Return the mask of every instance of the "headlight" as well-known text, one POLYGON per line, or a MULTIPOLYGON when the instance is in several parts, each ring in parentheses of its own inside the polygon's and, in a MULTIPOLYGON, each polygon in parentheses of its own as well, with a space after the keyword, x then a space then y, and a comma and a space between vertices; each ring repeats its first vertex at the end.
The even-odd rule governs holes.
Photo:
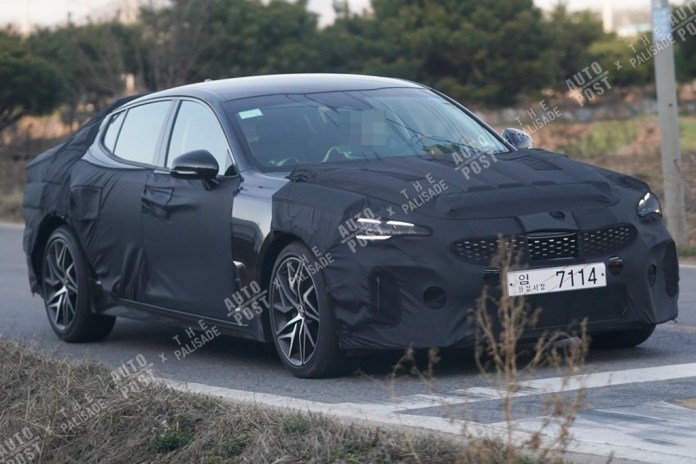
POLYGON ((425 236, 430 235, 431 231, 429 229, 409 223, 400 221, 384 221, 376 219, 364 218, 357 219, 358 229, 358 235, 355 237, 360 240, 385 240, 395 236, 425 236))
POLYGON ((649 191, 640 199, 637 205, 637 214, 642 218, 646 217, 652 214, 662 216, 661 204, 659 200, 655 194, 649 191))

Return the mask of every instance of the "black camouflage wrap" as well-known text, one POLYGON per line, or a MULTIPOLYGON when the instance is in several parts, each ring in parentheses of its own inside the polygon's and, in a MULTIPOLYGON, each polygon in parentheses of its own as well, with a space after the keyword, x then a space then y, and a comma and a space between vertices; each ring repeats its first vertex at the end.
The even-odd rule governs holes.
MULTIPOLYGON (((492 254, 467 256, 457 253, 456 244, 464 239, 490 244, 499 237, 522 237, 541 232, 576 232, 580 241, 580 256, 571 260, 530 262, 522 256, 520 269, 609 261, 613 256, 623 259, 623 269, 616 275, 607 271, 607 287, 526 297, 530 307, 544 309, 535 333, 550 328, 567 329, 587 317, 589 330, 595 333, 668 321, 677 317, 678 271, 675 246, 660 218, 639 219, 635 205, 649 189, 645 183, 633 178, 587 165, 541 150, 523 150, 490 158, 490 167, 468 176, 451 160, 404 158, 330 167, 322 166, 297 168, 289 177, 290 181, 273 196, 273 229, 292 233, 315 248, 316 266, 324 270, 329 287, 328 292, 340 329, 340 344, 343 349, 468 346, 475 342, 476 330, 469 312, 477 303, 484 286, 484 271, 489 267, 492 254), (398 220, 426 226, 433 232, 429 237, 395 237, 383 242, 360 243, 352 232, 357 217, 378 217, 384 220, 398 220), (447 301, 428 307, 425 303, 428 289, 444 289, 447 301), (648 273, 652 265, 657 271, 655 282, 650 286, 648 273), (621 241, 602 243, 607 233, 610 238, 623 233, 621 241)), ((493 295, 501 291, 499 286, 490 289, 493 295)))
POLYGON ((132 96, 117 100, 103 110, 64 142, 40 154, 27 164, 23 206, 25 224, 23 248, 27 255, 30 285, 33 293, 39 292, 39 285, 34 270, 34 254, 37 237, 43 223, 53 217, 60 217, 67 221, 73 207, 78 211, 84 209, 86 205, 71 205, 70 188, 73 166, 82 158, 97 136, 101 123, 112 111, 138 97, 132 96))
MULTIPOLYGON (((427 159, 414 157, 340 163, 296 168, 264 207, 270 217, 270 230, 262 230, 255 222, 232 217, 232 200, 244 185, 241 175, 224 179, 210 192, 197 181, 180 180, 145 168, 105 167, 89 153, 105 115, 131 99, 116 102, 65 142, 40 155, 28 165, 24 202, 25 221, 24 246, 28 261, 31 290, 38 293, 43 225, 58 218, 74 228, 101 289, 109 296, 170 309, 217 317, 228 312, 224 302, 235 289, 234 257, 252 256, 246 264, 253 271, 252 280, 263 281, 259 263, 273 236, 294 236, 314 250, 312 269, 325 275, 329 300, 337 322, 340 347, 347 350, 465 346, 475 343, 476 329, 469 314, 484 288, 484 276, 500 238, 529 247, 528 237, 542 233, 566 233, 578 238, 579 255, 560 261, 521 259, 520 270, 621 259, 623 266, 617 273, 607 273, 607 288, 528 296, 530 307, 544 308, 537 330, 568 327, 588 317, 590 331, 596 333, 674 320, 677 316, 678 268, 675 245, 659 217, 638 218, 636 204, 650 188, 643 182, 541 150, 523 150, 497 155, 480 155, 477 170, 441 155, 427 159), (409 222, 429 229, 429 236, 397 236, 385 241, 364 242, 356 238, 355 220, 361 216, 409 222), (246 250, 233 249, 241 237, 251 244, 246 250), (186 269, 176 264, 183 261, 190 264, 186 269)), ((238 329, 237 335, 264 341, 267 337, 259 318, 238 329)), ((256 198, 249 208, 260 208, 256 198)))

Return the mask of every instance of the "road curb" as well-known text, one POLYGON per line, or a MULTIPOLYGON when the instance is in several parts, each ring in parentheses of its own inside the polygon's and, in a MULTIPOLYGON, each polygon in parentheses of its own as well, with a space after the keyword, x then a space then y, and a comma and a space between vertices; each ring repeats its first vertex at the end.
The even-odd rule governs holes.
MULTIPOLYGON (((322 414, 332 418, 361 424, 370 423, 374 425, 413 429, 422 432, 441 434, 454 439, 467 440, 462 431, 474 437, 506 436, 508 430, 498 424, 487 424, 468 421, 460 421, 430 416, 418 416, 390 411, 389 405, 376 405, 347 403, 325 403, 271 394, 237 390, 203 384, 183 382, 164 379, 154 379, 175 390, 217 397, 225 401, 239 402, 294 411, 322 414)), ((609 462, 620 464, 657 464, 665 462, 672 464, 692 464, 691 460, 685 457, 660 453, 617 444, 589 442, 573 438, 564 455, 564 462, 569 460, 578 464, 596 464, 609 462)), ((512 438, 515 443, 524 444, 532 434, 521 430, 512 430, 512 438)), ((541 439, 551 440, 550 436, 541 439)), ((533 455, 533 451, 528 452, 533 455)))

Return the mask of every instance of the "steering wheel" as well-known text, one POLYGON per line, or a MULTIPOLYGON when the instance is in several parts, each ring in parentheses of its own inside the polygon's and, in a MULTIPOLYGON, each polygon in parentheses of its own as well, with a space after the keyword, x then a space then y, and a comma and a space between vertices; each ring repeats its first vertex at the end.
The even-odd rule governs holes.
POLYGON ((284 166, 288 163, 295 162, 291 164, 294 164, 298 165, 302 163, 301 162, 298 158, 294 157, 288 157, 281 160, 276 163, 276 166, 284 166))
POLYGON ((323 163, 329 163, 333 161, 340 161, 351 160, 364 159, 364 155, 359 152, 355 153, 351 153, 349 145, 333 145, 326 153, 321 161, 323 163))
POLYGON ((340 161, 340 159, 335 159, 338 157, 343 157, 344 160, 350 159, 350 153, 346 151, 344 146, 331 146, 321 161, 321 163, 325 163, 335 161, 340 161))

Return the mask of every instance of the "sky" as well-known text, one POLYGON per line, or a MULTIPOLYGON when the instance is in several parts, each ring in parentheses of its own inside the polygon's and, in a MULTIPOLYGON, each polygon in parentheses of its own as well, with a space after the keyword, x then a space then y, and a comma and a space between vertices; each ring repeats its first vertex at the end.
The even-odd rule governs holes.
MULTIPOLYGON (((69 12, 75 22, 79 22, 88 16, 94 19, 108 18, 119 5, 142 2, 147 0, 0 0, 0 24, 12 23, 21 28, 26 26, 27 22, 34 25, 53 25, 66 23, 69 12)), ((602 6, 605 2, 610 2, 617 8, 643 8, 647 10, 650 6, 650 0, 567 0, 570 9, 592 8, 601 10, 602 6)), ((331 21, 333 16, 332 0, 309 0, 309 8, 321 15, 321 22, 325 24, 331 21)), ((369 5, 370 0, 349 0, 352 10, 360 11, 369 5)), ((535 0, 536 4, 543 8, 548 8, 556 4, 559 0, 535 0)))

